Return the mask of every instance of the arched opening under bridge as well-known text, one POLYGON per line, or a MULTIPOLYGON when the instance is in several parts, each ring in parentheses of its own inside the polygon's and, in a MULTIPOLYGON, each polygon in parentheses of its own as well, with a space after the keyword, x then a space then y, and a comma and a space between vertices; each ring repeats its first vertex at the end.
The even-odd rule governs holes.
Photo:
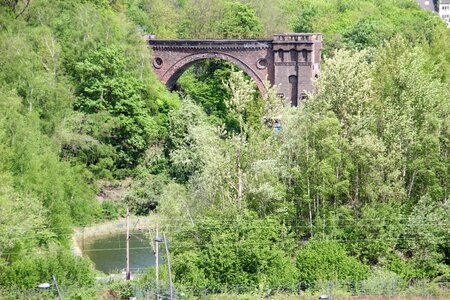
POLYGON ((183 58, 178 61, 170 68, 166 72, 162 78, 162 80, 170 90, 173 90, 176 86, 178 80, 184 73, 187 70, 195 64, 211 59, 217 59, 229 62, 240 69, 252 79, 256 85, 259 91, 263 95, 265 92, 264 81, 267 78, 261 78, 259 74, 255 73, 251 68, 238 58, 231 55, 225 53, 215 52, 211 52, 209 53, 202 53, 190 55, 183 58))

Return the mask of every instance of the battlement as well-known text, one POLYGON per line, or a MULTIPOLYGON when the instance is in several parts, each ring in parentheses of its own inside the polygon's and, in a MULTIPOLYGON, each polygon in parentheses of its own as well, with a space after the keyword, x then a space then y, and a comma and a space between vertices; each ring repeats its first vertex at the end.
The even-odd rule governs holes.
POLYGON ((322 35, 317 33, 295 33, 293 34, 278 34, 273 36, 273 42, 322 42, 322 35))

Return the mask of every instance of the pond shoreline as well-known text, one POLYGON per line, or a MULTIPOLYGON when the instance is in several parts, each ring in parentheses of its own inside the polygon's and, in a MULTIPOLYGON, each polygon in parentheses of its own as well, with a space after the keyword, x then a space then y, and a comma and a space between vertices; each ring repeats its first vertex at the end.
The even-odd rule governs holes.
MULTIPOLYGON (((83 242, 88 241, 102 237, 116 234, 122 232, 125 234, 126 226, 126 218, 121 218, 121 219, 109 221, 101 223, 86 227, 77 227, 72 235, 71 242, 71 249, 72 253, 76 256, 83 256, 83 242)), ((137 231, 148 231, 154 228, 159 219, 157 215, 151 215, 143 217, 135 216, 131 216, 129 222, 130 230, 137 231)))

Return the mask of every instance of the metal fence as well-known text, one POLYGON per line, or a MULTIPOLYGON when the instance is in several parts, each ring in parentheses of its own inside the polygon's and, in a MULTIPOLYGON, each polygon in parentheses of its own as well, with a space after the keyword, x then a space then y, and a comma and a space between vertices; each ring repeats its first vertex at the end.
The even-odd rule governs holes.
MULTIPOLYGON (((443 299, 450 299, 450 282, 444 281, 439 282, 426 280, 408 283, 400 282, 396 280, 376 281, 339 282, 301 283, 291 286, 268 286, 237 285, 222 287, 178 288, 174 291, 174 299, 219 299, 223 300, 234 299, 243 299, 247 300, 256 299, 287 299, 296 300, 325 299, 395 299, 399 300, 404 299, 443 299)), ((159 294, 159 299, 170 299, 170 291, 166 288, 156 289, 151 287, 147 288, 137 287, 135 293, 136 299, 157 299, 159 294)))
MULTIPOLYGON (((280 299, 293 300, 327 299, 331 300, 352 299, 365 299, 369 300, 384 299, 392 299, 401 300, 405 299, 417 300, 421 299, 438 300, 450 299, 450 281, 444 280, 439 281, 423 280, 411 282, 403 282, 396 280, 386 280, 384 281, 324 282, 313 283, 301 283, 289 286, 251 285, 232 285, 221 287, 204 287, 196 288, 175 286, 172 299, 184 300, 191 299, 206 300, 210 299, 227 300, 241 299, 240 300, 267 299, 282 300, 280 299)), ((170 291, 168 286, 141 286, 135 282, 115 281, 115 290, 111 283, 103 283, 94 287, 87 288, 77 287, 61 287, 63 299, 134 299, 138 300, 145 299, 155 299, 166 300, 170 299, 170 291), (123 285, 124 289, 117 288, 123 285)), ((59 299, 55 288, 46 290, 32 289, 21 290, 17 289, 0 290, 0 299, 36 300, 59 299)))

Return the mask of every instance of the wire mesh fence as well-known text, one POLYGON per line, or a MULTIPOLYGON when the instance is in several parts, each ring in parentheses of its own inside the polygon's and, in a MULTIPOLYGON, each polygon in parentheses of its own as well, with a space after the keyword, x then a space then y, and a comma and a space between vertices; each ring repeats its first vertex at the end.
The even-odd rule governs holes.
MULTIPOLYGON (((401 283, 395 280, 390 281, 368 282, 369 281, 338 282, 301 283, 289 286, 274 286, 266 285, 262 286, 244 285, 234 285, 222 287, 178 288, 174 291, 174 299, 219 299, 223 300, 234 299, 290 299, 294 300, 325 299, 395 299, 399 300, 404 299, 446 299, 450 299, 450 282, 446 281, 439 282, 431 281, 419 281, 408 283, 401 283)), ((163 288, 158 291, 152 288, 138 288, 136 295, 136 299, 171 299, 170 294, 167 288, 163 288)))
MULTIPOLYGON (((361 299, 374 300, 378 299, 415 300, 423 299, 432 300, 450 300, 450 279, 448 280, 418 280, 410 282, 403 282, 396 280, 374 281, 356 281, 340 282, 332 281, 312 283, 300 283, 288 286, 252 285, 231 285, 219 287, 187 287, 175 286, 172 292, 172 299, 169 287, 165 285, 155 286, 154 284, 140 285, 135 282, 116 281, 87 288, 83 287, 62 287, 62 293, 63 299, 116 299, 120 300, 127 299, 156 299, 160 300, 177 299, 181 300, 186 299, 210 300, 208 299, 229 300, 238 299, 242 300, 265 299, 307 300, 318 299, 341 300, 348 299, 361 299)), ((7 289, 0 290, 0 299, 36 300, 47 299, 59 299, 56 289, 52 288, 44 290, 34 288, 30 289, 7 289)))

